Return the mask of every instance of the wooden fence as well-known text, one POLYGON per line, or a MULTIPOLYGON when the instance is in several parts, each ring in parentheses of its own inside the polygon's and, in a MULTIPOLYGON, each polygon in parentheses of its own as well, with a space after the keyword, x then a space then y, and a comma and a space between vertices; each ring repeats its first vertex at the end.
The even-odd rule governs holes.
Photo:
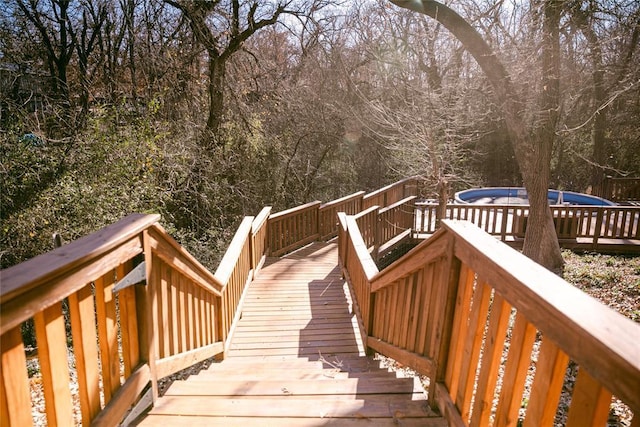
MULTIPOLYGON (((446 220, 436 233, 383 271, 378 270, 361 235, 355 217, 341 216, 341 264, 355 296, 368 349, 388 356, 430 378, 428 399, 447 419, 450 425, 494 425, 553 426, 563 388, 573 390, 566 418, 555 421, 566 426, 606 425, 612 394, 627 404, 635 414, 640 414, 640 326, 588 296, 576 288, 469 223, 446 220), (570 386, 565 380, 566 373, 577 378, 570 386), (531 382, 530 389, 525 389, 525 382, 531 382)), ((632 425, 639 425, 640 419, 636 415, 632 425)))
POLYGON ((597 196, 616 202, 640 202, 640 178, 621 178, 605 177, 600 188, 595 189, 597 196))
MULTIPOLYGON (((563 247, 598 251, 637 252, 640 239, 640 208, 632 206, 569 206, 559 205, 551 207, 557 234, 563 247)), ((500 205, 473 205, 453 204, 447 206, 445 218, 470 221, 490 235, 499 237, 501 241, 514 245, 521 244, 524 237, 528 213, 528 206, 500 205)), ((436 231, 435 211, 438 205, 431 203, 416 203, 415 229, 417 233, 432 234, 436 231)))

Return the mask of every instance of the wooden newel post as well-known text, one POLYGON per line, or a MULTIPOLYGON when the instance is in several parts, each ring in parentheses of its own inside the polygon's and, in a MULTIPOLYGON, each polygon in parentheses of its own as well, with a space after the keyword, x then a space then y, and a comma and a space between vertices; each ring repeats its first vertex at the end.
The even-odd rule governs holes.
POLYGON ((153 258, 149 233, 148 230, 144 230, 142 235, 143 237, 143 246, 146 269, 146 286, 136 286, 136 311, 138 319, 139 331, 139 341, 141 358, 146 358, 149 368, 153 402, 157 401, 158 395, 158 382, 156 366, 156 356, 157 330, 154 326, 154 311, 157 312, 157 293, 156 284, 157 280, 155 267, 153 263, 153 258))
MULTIPOLYGON (((379 249, 381 244, 382 238, 381 236, 382 232, 380 209, 378 209, 377 214, 374 219, 374 231, 373 229, 374 237, 374 247, 372 255, 373 260, 376 262, 378 261, 379 249)), ((386 195, 385 198, 386 201, 386 195)))

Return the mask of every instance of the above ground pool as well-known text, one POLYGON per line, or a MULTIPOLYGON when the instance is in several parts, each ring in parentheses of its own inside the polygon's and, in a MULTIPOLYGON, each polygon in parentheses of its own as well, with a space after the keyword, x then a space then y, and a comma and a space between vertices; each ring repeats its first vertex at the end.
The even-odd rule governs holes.
MULTIPOLYGON (((463 204, 495 204, 514 205, 512 204, 524 205, 528 205, 528 196, 525 188, 521 187, 486 187, 488 188, 470 189, 455 193, 455 202, 463 204)), ((553 190, 548 190, 548 197, 550 205, 582 205, 605 206, 614 206, 616 204, 608 200, 598 197, 576 192, 553 190)))

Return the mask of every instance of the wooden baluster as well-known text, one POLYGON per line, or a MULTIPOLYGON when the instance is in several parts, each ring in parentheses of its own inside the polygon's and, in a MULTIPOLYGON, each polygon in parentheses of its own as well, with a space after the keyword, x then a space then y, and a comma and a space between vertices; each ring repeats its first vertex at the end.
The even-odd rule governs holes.
POLYGON ((475 383, 475 377, 476 369, 478 365, 479 355, 482 345, 482 341, 490 300, 491 292, 491 288, 486 284, 479 282, 474 293, 467 334, 463 349, 463 356, 461 366, 461 378, 460 385, 456 399, 456 404, 460 410, 463 420, 468 421, 471 408, 470 406, 475 383))
POLYGON ((388 327, 385 336, 382 337, 386 342, 391 343, 394 341, 394 334, 397 324, 395 321, 395 314, 397 309, 398 295, 398 290, 399 286, 395 285, 389 286, 389 307, 388 312, 386 316, 386 322, 388 327))
MULTIPOLYGON (((199 319, 200 317, 201 329, 201 346, 204 346, 208 344, 208 337, 207 339, 208 332, 208 328, 206 318, 206 314, 205 303, 206 293, 204 289, 200 287, 198 287, 200 291, 199 310, 200 314, 199 319)), ((248 271, 248 265, 246 270, 243 271, 248 271)))
POLYGON ((567 421, 567 427, 593 427, 606 425, 608 418, 611 401, 611 393, 606 389, 583 368, 579 368, 569 409, 567 421))
POLYGON ((34 317, 38 354, 41 370, 47 420, 49 426, 66 426, 74 424, 71 394, 69 387, 69 372, 67 348, 67 341, 64 317, 62 311, 62 303, 58 302, 38 313, 34 317))
POLYGON ((569 360, 568 356, 557 347, 557 345, 547 338, 543 337, 537 364, 536 365, 536 371, 532 387, 531 395, 527 409, 523 427, 539 427, 552 426, 557 409, 558 403, 562 389, 565 373, 569 360))
POLYGON ((180 274, 176 271, 173 271, 169 285, 169 292, 171 296, 171 300, 169 305, 171 317, 171 355, 180 354, 180 328, 179 295, 179 285, 182 274, 180 274))
POLYGON ((435 280, 437 276, 437 270, 434 263, 429 263, 424 269, 423 281, 425 299, 421 308, 423 312, 423 319, 421 322, 418 333, 418 340, 416 352, 422 355, 430 356, 431 350, 430 345, 432 336, 435 312, 434 306, 439 302, 436 299, 436 287, 435 280))
POLYGON ((158 338, 159 344, 157 357, 160 359, 167 357, 171 355, 170 335, 171 319, 171 315, 169 311, 169 303, 170 299, 169 292, 169 287, 168 283, 170 279, 171 273, 170 266, 163 262, 161 262, 160 275, 158 294, 158 324, 157 322, 158 338))
POLYGON ((531 353, 536 336, 536 329, 526 319, 520 312, 517 312, 514 326, 512 331, 509 349, 502 384, 508 384, 510 387, 502 387, 500 395, 499 402, 495 418, 495 427, 516 427, 518 420, 519 412, 522 402, 522 396, 524 389, 528 369, 531 364, 531 353))
POLYGON ((407 347, 408 335, 410 320, 412 314, 411 307, 415 289, 414 285, 417 274, 414 273, 406 277, 403 285, 404 289, 403 293, 404 297, 398 310, 401 316, 400 323, 401 324, 400 335, 397 341, 397 345, 401 348, 406 349, 407 347))
POLYGON ((95 281, 96 303, 96 312, 100 350, 100 354, 105 404, 109 402, 113 394, 120 387, 120 366, 118 354, 118 350, 116 316, 116 306, 113 292, 114 280, 114 273, 110 272, 99 279, 95 281))
MULTIPOLYGON (((88 285, 68 297, 73 344, 78 382, 79 396, 82 418, 82 425, 86 426, 91 424, 91 422, 101 410, 100 400, 98 354, 96 339, 96 330, 94 300, 91 286, 88 285)), ((126 322, 126 318, 121 318, 121 322, 126 322)))
POLYGON ((176 342, 175 347, 179 353, 187 351, 187 335, 185 317, 185 310, 184 287, 185 279, 182 274, 177 274, 174 280, 175 288, 175 318, 176 342))
POLYGON ((424 269, 420 269, 417 273, 413 275, 412 285, 413 289, 413 298, 411 312, 411 323, 408 330, 408 336, 407 351, 416 352, 418 327, 421 322, 421 318, 423 314, 422 305, 422 301, 424 298, 424 292, 423 279, 424 269))
MULTIPOLYGON (((201 329, 201 323, 199 307, 200 295, 200 289, 197 285, 193 284, 192 285, 193 310, 194 334, 195 338, 194 342, 195 348, 199 348, 202 344, 201 337, 202 336, 201 329)), ((230 325, 233 318, 233 309, 236 305, 236 300, 232 297, 230 301, 231 303, 230 320, 230 325)), ((233 296, 233 287, 230 292, 233 296)))
POLYGON ((19 427, 33 425, 31 414, 31 399, 25 354, 20 325, 3 334, 0 338, 0 425, 10 427, 19 427))
POLYGON ((374 331, 373 335, 377 338, 384 339, 387 333, 389 324, 386 320, 386 315, 388 308, 388 304, 387 302, 389 294, 389 286, 388 288, 383 289, 375 294, 376 296, 374 312, 375 315, 374 320, 374 331))
MULTIPOLYGON (((120 313, 120 330, 122 342, 122 351, 125 380, 129 378, 135 368, 139 364, 140 358, 139 340, 136 311, 136 301, 135 288, 131 286, 118 291, 118 305, 120 313)), ((127 271, 131 271, 131 262, 119 266, 117 272, 117 276, 120 280, 125 276, 127 271)))
MULTIPOLYGON (((185 300, 186 298, 186 311, 185 311, 188 334, 188 343, 187 347, 189 351, 195 348, 195 329, 193 311, 193 297, 192 293, 193 285, 192 281, 186 278, 185 300)), ((225 292, 225 296, 228 295, 228 287, 225 292)), ((226 304, 226 297, 225 302, 226 304)))
POLYGON ((461 377, 461 368, 464 342, 468 328, 467 320, 470 309, 473 292, 473 286, 475 279, 475 274, 469 267, 463 264, 461 268, 452 326, 451 341, 447 366, 445 377, 445 383, 449 390, 452 399, 456 398, 461 377))
MULTIPOLYGON (((119 302, 122 316, 124 317, 124 321, 121 317, 121 322, 124 326, 124 332, 123 337, 127 342, 124 352, 125 367, 128 367, 128 373, 124 372, 127 379, 139 364, 141 359, 140 346, 140 339, 137 316, 137 300, 135 287, 128 287, 119 292, 119 302)), ((142 283, 136 286, 144 286, 142 283)), ((123 340, 123 346, 125 345, 123 340)))
POLYGON ((511 313, 511 306, 505 301, 503 297, 496 292, 492 303, 488 329, 486 335, 480 371, 472 415, 470 425, 475 426, 484 426, 488 425, 492 407, 495 387, 497 381, 499 369, 505 341, 509 318, 511 313))

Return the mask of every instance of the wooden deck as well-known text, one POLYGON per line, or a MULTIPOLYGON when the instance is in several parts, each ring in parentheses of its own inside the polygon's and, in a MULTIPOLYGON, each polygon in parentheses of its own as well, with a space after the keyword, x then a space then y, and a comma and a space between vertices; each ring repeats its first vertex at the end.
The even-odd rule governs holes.
POLYGON ((195 376, 174 383, 139 425, 146 426, 318 426, 322 425, 431 426, 445 426, 446 422, 430 410, 421 383, 413 378, 398 378, 396 374, 380 367, 379 362, 365 355, 350 294, 338 268, 337 244, 314 243, 280 259, 269 259, 247 291, 242 309, 242 316, 235 329, 226 359, 195 376))

